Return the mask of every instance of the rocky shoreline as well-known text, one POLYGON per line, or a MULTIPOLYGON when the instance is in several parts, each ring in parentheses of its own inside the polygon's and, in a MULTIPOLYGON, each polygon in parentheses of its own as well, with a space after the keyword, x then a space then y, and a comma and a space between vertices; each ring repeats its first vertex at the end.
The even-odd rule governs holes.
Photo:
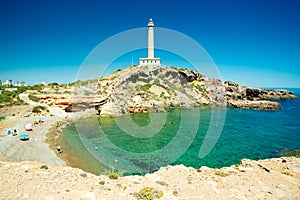
POLYGON ((225 81, 224 85, 226 89, 227 103, 228 106, 239 108, 243 108, 259 110, 272 110, 281 109, 281 104, 275 101, 284 100, 289 100, 295 98, 299 98, 291 92, 282 89, 280 90, 273 90, 258 88, 251 88, 244 86, 239 85, 231 81, 225 81))
POLYGON ((147 66, 134 66, 119 70, 105 77, 102 77, 97 80, 93 80, 82 82, 77 82, 71 87, 59 90, 57 89, 39 93, 34 93, 35 98, 39 103, 51 106, 55 106, 68 112, 75 112, 95 108, 97 114, 104 116, 119 116, 123 114, 143 112, 159 112, 164 111, 169 108, 180 108, 199 107, 205 105, 218 105, 259 110, 271 110, 280 109, 281 105, 276 101, 297 98, 293 93, 285 90, 272 90, 257 88, 251 88, 239 85, 231 81, 226 81, 222 84, 221 80, 206 77, 196 71, 171 67, 147 66))
POLYGON ((283 157, 256 161, 244 159, 238 164, 230 167, 226 167, 219 169, 213 169, 204 166, 197 170, 183 165, 163 167, 157 172, 143 176, 130 176, 109 178, 109 176, 102 175, 98 176, 85 172, 80 169, 68 167, 48 166, 42 163, 29 161, 16 163, 0 162, 0 176, 1 198, 6 199, 42 199, 121 199, 143 199, 147 194, 155 199, 169 200, 172 199, 192 200, 205 199, 300 199, 300 158, 292 157, 283 157))

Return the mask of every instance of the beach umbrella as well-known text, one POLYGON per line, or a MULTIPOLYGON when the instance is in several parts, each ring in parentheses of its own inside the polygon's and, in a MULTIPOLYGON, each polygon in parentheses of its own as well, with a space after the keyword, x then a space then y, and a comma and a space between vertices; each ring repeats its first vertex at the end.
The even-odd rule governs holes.
POLYGON ((28 140, 29 139, 28 134, 21 134, 20 136, 20 140, 28 140))
POLYGON ((29 123, 25 125, 25 130, 29 131, 33 130, 32 125, 33 124, 29 123))

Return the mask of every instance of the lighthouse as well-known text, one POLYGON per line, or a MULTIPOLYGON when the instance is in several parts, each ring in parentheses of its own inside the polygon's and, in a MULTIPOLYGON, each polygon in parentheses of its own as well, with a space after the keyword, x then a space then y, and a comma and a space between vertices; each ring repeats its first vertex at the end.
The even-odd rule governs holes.
POLYGON ((160 66, 160 58, 155 58, 154 55, 154 23, 152 19, 150 17, 148 24, 148 57, 146 58, 140 58, 140 66, 154 66, 160 66))

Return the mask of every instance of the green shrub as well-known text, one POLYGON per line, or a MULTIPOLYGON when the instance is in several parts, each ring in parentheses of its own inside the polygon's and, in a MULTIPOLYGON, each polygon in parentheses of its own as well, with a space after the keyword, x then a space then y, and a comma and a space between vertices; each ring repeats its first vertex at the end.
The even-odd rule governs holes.
POLYGON ((51 83, 49 83, 48 86, 53 86, 51 87, 55 86, 59 86, 59 84, 55 82, 51 83))
POLYGON ((43 89, 44 87, 44 85, 42 84, 38 84, 30 87, 31 90, 35 90, 39 91, 43 89))
POLYGON ((33 108, 32 111, 34 113, 41 113, 42 111, 46 111, 47 110, 46 107, 42 106, 37 106, 33 108))
POLYGON ((285 171, 281 173, 289 176, 291 176, 291 173, 287 171, 285 171))
POLYGON ((160 190, 158 190, 152 187, 144 186, 146 187, 141 188, 138 194, 138 196, 140 199, 147 200, 153 200, 155 198, 159 198, 163 197, 163 192, 160 190))
POLYGON ((147 92, 149 89, 153 84, 146 84, 144 85, 139 88, 139 90, 147 92))
POLYGON ((3 120, 5 120, 5 117, 4 116, 0 116, 0 121, 3 120))
POLYGON ((101 185, 105 185, 105 181, 102 180, 98 183, 101 185))
POLYGON ((43 165, 39 168, 42 169, 46 169, 47 171, 48 167, 47 165, 43 165))
POLYGON ((177 197, 178 195, 178 191, 174 190, 176 191, 173 191, 173 195, 177 197))
POLYGON ((229 176, 230 175, 224 172, 218 171, 216 171, 215 174, 216 175, 223 177, 229 176))
POLYGON ((30 100, 35 102, 39 102, 40 99, 39 98, 35 96, 30 94, 29 96, 28 96, 30 100))
POLYGON ((168 187, 169 186, 168 183, 167 183, 163 181, 156 181, 156 183, 160 184, 160 185, 168 187))
POLYGON ((116 173, 112 171, 112 172, 109 173, 108 176, 110 179, 118 179, 118 174, 116 174, 116 173))

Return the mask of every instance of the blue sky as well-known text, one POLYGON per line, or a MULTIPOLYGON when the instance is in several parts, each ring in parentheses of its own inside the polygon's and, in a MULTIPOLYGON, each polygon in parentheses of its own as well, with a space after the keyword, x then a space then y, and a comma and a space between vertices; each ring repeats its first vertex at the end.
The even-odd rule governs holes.
POLYGON ((149 18, 153 18, 156 26, 176 30, 192 38, 202 45, 217 65, 223 80, 232 80, 240 84, 258 87, 300 87, 300 2, 296 0, 281 1, 277 0, 235 0, 213 1, 206 0, 164 1, 154 0, 150 1, 132 0, 123 1, 75 0, 64 1, 56 0, 35 1, 29 0, 1 0, 0 5, 0 79, 4 80, 9 79, 35 84, 43 81, 66 83, 75 81, 80 66, 91 51, 101 42, 114 35, 127 30, 146 26, 149 18))

